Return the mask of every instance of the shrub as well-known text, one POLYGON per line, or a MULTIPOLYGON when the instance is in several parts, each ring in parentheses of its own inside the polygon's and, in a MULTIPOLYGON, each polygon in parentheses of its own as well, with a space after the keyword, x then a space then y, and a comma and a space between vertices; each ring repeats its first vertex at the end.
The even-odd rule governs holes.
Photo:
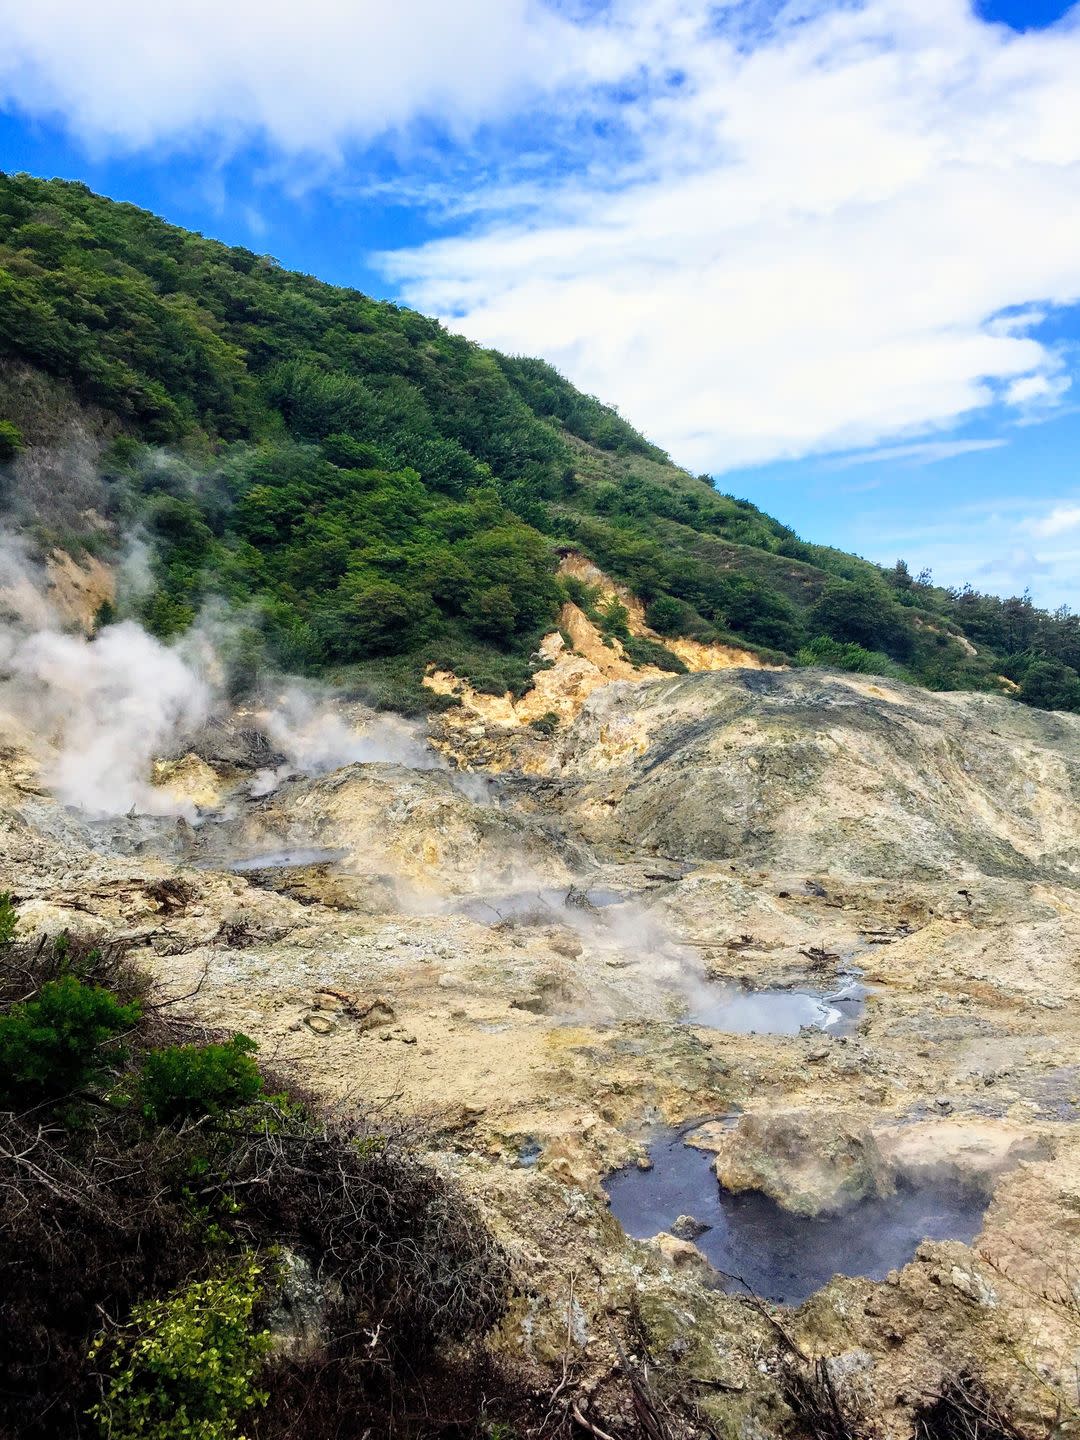
POLYGON ((796 657, 796 664, 803 667, 819 666, 901 679, 909 678, 903 668, 895 663, 882 653, 870 651, 855 643, 843 643, 827 636, 817 636, 799 651, 796 657))
POLYGON ((14 423, 6 420, 0 420, 0 464, 6 464, 14 460, 24 447, 24 443, 21 431, 14 423))
POLYGON ((642 637, 632 635, 622 639, 623 649, 628 659, 637 667, 650 665, 665 671, 681 674, 689 673, 688 668, 683 660, 665 645, 642 637))
POLYGON ((162 1124, 217 1114, 249 1104, 263 1093, 263 1081, 256 1062, 251 1058, 257 1049, 255 1043, 239 1033, 224 1043, 173 1046, 151 1051, 145 1056, 139 1081, 139 1092, 145 1117, 162 1124))
POLYGON ((549 711, 531 721, 532 728, 541 734, 548 737, 552 736, 559 728, 560 718, 557 712, 549 711))
POLYGON ((976 1437, 980 1440, 1023 1440, 1023 1433, 999 1404, 980 1379, 969 1370, 964 1368, 960 1373, 944 1378, 936 1394, 921 1405, 914 1416, 913 1440, 964 1440, 968 1437, 976 1437))
POLYGON ((600 612, 600 629, 605 636, 619 639, 624 642, 630 638, 629 623, 629 612, 626 606, 613 596, 600 612))
POLYGON ((188 1285, 165 1299, 147 1301, 133 1308, 129 1322, 113 1335, 100 1337, 91 1350, 91 1359, 108 1354, 108 1371, 102 1399, 89 1413, 108 1440, 226 1440, 237 1435, 237 1419, 246 1411, 266 1403, 267 1395, 256 1383, 271 1344, 270 1332, 254 1328, 253 1316, 262 1292, 259 1267, 251 1255, 229 1270, 188 1285))
POLYGON ((695 624, 701 624, 692 607, 685 602, 666 595, 661 595, 650 604, 646 613, 647 624, 660 635, 674 636, 688 634, 695 624))
MULTIPOLYGON (((0 1006, 9 1036, 58 1027, 27 1026, 27 1012, 40 1020, 60 994, 76 994, 112 1021, 135 1019, 122 1051, 113 1035, 97 1046, 71 1026, 91 1074, 107 1062, 119 1073, 107 1103, 55 1108, 44 1125, 39 1112, 0 1112, 0 1436, 36 1440, 89 1433, 88 1412, 111 1440, 227 1440, 241 1427, 254 1440, 293 1440, 297 1435, 418 1434, 409 1423, 398 1429, 399 1406, 428 1418, 437 1404, 446 1427, 425 1426, 422 1433, 474 1433, 476 1417, 494 1392, 479 1337, 504 1315, 510 1284, 507 1258, 468 1199, 405 1141, 345 1110, 329 1118, 304 1094, 265 1095, 254 1122, 157 1125, 156 1115, 208 1114, 280 1086, 255 1072, 251 1041, 191 1045, 166 1007, 140 1004, 147 986, 117 945, 91 946, 77 937, 0 946, 0 1006), (264 1341, 257 1323, 264 1288, 244 1263, 222 1271, 221 1258, 263 1253, 284 1245, 318 1278, 319 1346, 309 1355, 276 1354, 260 1380, 264 1341), (114 1103, 122 1093, 147 1103, 142 1083, 148 1071, 153 1106, 114 1103), (271 1396, 265 1409, 256 1407, 263 1387, 271 1396)), ((266 1276, 267 1306, 275 1306, 285 1275, 266 1276)))
POLYGON ((14 940, 17 924, 17 913, 10 893, 0 893, 0 945, 10 944, 14 940))
POLYGON ((1021 684, 1020 697, 1024 702, 1035 707, 1050 710, 1080 710, 1080 678, 1072 667, 1050 658, 1041 657, 1035 659, 1029 664, 1021 684))
POLYGON ((44 984, 35 998, 18 1004, 0 1018, 0 1095, 5 1103, 57 1098, 92 1085, 118 1056, 116 1037, 135 1023, 141 1014, 138 1003, 123 1004, 107 990, 68 974, 44 984))
POLYGON ((856 580, 829 579, 812 612, 813 622, 821 632, 842 643, 852 643, 872 652, 883 651, 895 659, 907 659, 911 653, 914 637, 907 615, 882 583, 875 579, 861 577, 856 580))
POLYGON ((574 604, 588 615, 596 611, 597 587, 588 585, 577 576, 568 574, 559 577, 559 583, 566 600, 574 604))

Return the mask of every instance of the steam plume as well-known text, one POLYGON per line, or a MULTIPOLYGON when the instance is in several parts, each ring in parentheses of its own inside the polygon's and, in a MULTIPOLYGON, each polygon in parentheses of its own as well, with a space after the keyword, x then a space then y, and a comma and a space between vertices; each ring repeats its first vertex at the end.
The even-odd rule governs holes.
POLYGON ((2 535, 0 539, 0 704, 33 734, 41 761, 43 777, 62 801, 98 816, 122 814, 133 808, 144 813, 184 813, 191 808, 149 783, 151 759, 206 720, 212 692, 198 665, 129 621, 106 627, 95 639, 65 632, 47 597, 46 576, 18 536, 2 535))

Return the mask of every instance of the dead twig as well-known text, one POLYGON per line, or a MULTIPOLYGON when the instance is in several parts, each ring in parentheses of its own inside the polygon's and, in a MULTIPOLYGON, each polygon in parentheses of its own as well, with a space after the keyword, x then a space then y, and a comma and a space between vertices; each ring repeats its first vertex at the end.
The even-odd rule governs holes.
POLYGON ((746 1292, 744 1297, 778 1333, 788 1351, 805 1364, 811 1364, 810 1358, 779 1319, 771 1313, 766 1304, 741 1275, 720 1270, 719 1273, 725 1278, 736 1282, 746 1292))
POLYGON ((583 1414, 577 1401, 571 1403, 571 1414, 575 1422, 581 1427, 593 1435, 598 1440, 615 1440, 612 1436, 589 1421, 583 1414))

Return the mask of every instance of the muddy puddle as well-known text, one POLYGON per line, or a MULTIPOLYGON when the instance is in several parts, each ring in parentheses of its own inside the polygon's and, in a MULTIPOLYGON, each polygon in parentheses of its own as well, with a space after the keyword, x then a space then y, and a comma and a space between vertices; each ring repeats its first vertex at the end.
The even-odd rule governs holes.
POLYGON ((252 871, 294 869, 312 865, 336 863, 346 857, 348 851, 340 849, 295 848, 270 851, 255 856, 227 861, 223 866, 227 870, 240 873, 252 871))
POLYGON ((572 922, 574 918, 617 905, 629 899, 626 895, 603 887, 588 888, 564 887, 524 890, 487 898, 471 897, 462 901, 455 907, 458 912, 481 923, 491 925, 509 923, 525 926, 572 922))
POLYGON ((846 1035, 854 1030, 863 1014, 867 992, 865 987, 852 980, 829 993, 805 989, 769 988, 755 990, 733 984, 709 986, 695 997, 686 1016, 687 1023, 735 1034, 796 1035, 806 1027, 837 1035, 846 1035))
MULTIPOLYGON (((672 1228, 683 1215, 709 1227, 694 1242, 718 1272, 743 1280, 756 1294, 779 1303, 800 1304, 838 1273, 878 1280, 910 1261, 923 1240, 956 1239, 970 1244, 979 1231, 988 1201, 985 1193, 944 1181, 922 1184, 901 1184, 893 1196, 863 1201, 838 1215, 812 1219, 792 1214, 761 1193, 734 1194, 722 1190, 713 1173, 711 1154, 686 1144, 683 1132, 666 1132, 650 1146, 652 1170, 630 1168, 611 1175, 604 1184, 613 1214, 631 1238, 646 1239, 672 1228)), ((739 1285, 734 1278, 725 1282, 728 1288, 739 1285)))

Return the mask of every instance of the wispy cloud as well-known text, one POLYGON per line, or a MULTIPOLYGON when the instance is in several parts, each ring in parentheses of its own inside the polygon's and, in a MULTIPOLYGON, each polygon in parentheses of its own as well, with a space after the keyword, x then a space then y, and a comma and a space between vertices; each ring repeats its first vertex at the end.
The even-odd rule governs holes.
POLYGON ((868 464, 902 463, 919 465, 935 463, 968 454, 997 449, 1006 445, 1007 441, 1002 438, 989 438, 947 441, 928 441, 877 448, 829 460, 830 465, 836 468, 846 468, 868 464))

